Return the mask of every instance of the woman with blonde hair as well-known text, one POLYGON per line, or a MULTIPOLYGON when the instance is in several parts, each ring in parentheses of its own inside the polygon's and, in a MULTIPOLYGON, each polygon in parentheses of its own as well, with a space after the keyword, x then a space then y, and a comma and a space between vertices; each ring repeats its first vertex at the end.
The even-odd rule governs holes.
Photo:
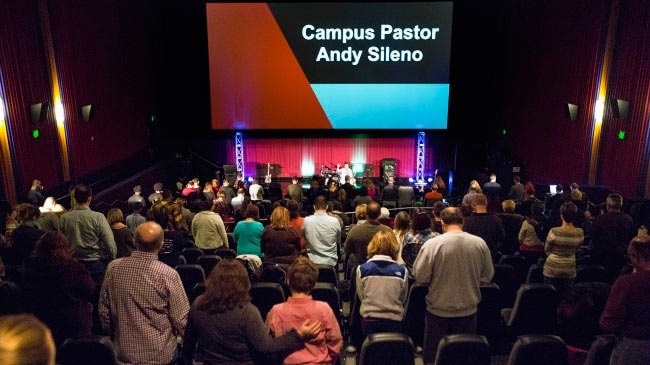
POLYGON ((404 211, 400 211, 395 217, 394 221, 394 225, 393 232, 395 234, 397 241, 399 245, 399 252, 397 256, 397 262, 400 264, 404 264, 404 260, 402 258, 402 252, 404 243, 404 239, 406 235, 410 230, 412 221, 408 213, 404 211))
POLYGON ((364 336, 378 332, 401 332, 404 307, 408 286, 406 268, 396 262, 399 251, 399 245, 393 231, 379 231, 373 237, 368 246, 368 261, 358 266, 356 276, 357 295, 361 301, 360 312, 364 336))
POLYGON ((246 268, 237 259, 226 259, 219 262, 207 278, 205 293, 196 299, 190 310, 184 335, 181 364, 192 364, 192 360, 212 364, 254 364, 253 351, 266 353, 284 351, 292 352, 302 347, 305 341, 312 339, 321 331, 322 323, 307 320, 302 322, 295 328, 280 336, 273 338, 268 331, 258 309, 253 305, 249 294, 250 284, 246 268))
POLYGON ((264 228, 261 238, 261 249, 264 254, 264 263, 268 262, 280 264, 284 264, 288 267, 295 259, 301 250, 300 242, 301 238, 300 233, 290 224, 290 214, 288 209, 282 206, 278 206, 272 212, 270 218, 270 223, 264 228))
POLYGON ((120 208, 112 208, 107 213, 107 220, 111 228, 117 248, 117 258, 130 256, 131 252, 135 250, 134 238, 133 233, 124 222, 124 215, 120 208))
POLYGON ((46 325, 31 314, 19 314, 17 315, 9 315, 0 317, 0 364, 7 365, 55 365, 55 347, 51 332, 46 325))

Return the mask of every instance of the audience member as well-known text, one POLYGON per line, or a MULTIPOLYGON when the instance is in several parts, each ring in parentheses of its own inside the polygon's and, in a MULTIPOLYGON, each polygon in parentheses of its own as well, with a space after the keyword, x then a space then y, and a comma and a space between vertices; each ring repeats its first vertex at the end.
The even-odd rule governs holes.
POLYGON ((620 194, 612 193, 607 196, 606 203, 607 213, 594 218, 589 234, 591 238, 591 255, 593 262, 606 268, 611 274, 618 275, 625 264, 625 254, 628 243, 635 234, 635 229, 632 217, 621 211, 623 204, 623 199, 620 194))
POLYGON ((238 260, 224 259, 218 263, 207 279, 205 293, 197 298, 191 307, 183 342, 181 364, 190 365, 195 361, 207 364, 254 364, 253 351, 266 353, 298 350, 304 346, 304 342, 320 335, 322 325, 320 321, 305 320, 296 327, 280 336, 273 338, 268 332, 258 309, 253 305, 249 294, 250 284, 246 268, 238 260))
POLYGON ((444 181, 442 177, 438 175, 436 175, 434 179, 434 182, 438 188, 438 191, 445 197, 447 196, 449 192, 448 191, 447 186, 444 181))
POLYGON ((106 269, 106 277, 100 293, 99 310, 102 327, 113 339, 118 361, 131 364, 169 364, 177 359, 178 338, 183 336, 187 320, 189 305, 179 274, 172 268, 158 260, 158 255, 163 243, 163 228, 155 222, 145 222, 137 228, 135 239, 137 249, 131 256, 113 260, 106 269))
POLYGON ((261 249, 264 256, 264 262, 268 262, 288 266, 292 263, 302 250, 300 244, 301 240, 301 236, 298 230, 291 225, 290 220, 290 214, 287 208, 280 206, 275 208, 271 214, 270 223, 264 228, 261 238, 261 249))
POLYGON ((14 315, 0 316, 0 364, 7 365, 55 365, 55 357, 56 351, 54 342, 50 331, 47 326, 31 314, 18 314, 14 315))
POLYGON ((202 249, 215 249, 223 247, 228 248, 228 239, 224 223, 220 216, 216 213, 212 211, 212 201, 205 201, 200 204, 202 210, 195 215, 192 221, 191 227, 191 231, 194 241, 195 246, 202 249))
POLYGON ((214 201, 216 198, 216 194, 214 190, 212 185, 212 181, 207 181, 204 183, 204 187, 201 193, 203 201, 204 200, 214 201))
POLYGON ((565 202, 560 209, 560 216, 562 220, 562 226, 551 228, 546 239, 545 246, 545 253, 548 254, 544 264, 543 273, 545 282, 554 286, 559 294, 560 298, 564 298, 570 289, 576 275, 576 252, 582 244, 584 239, 584 234, 582 228, 578 228, 573 225, 574 219, 578 213, 577 207, 571 202, 565 202))
POLYGON ((298 327, 305 321, 322 322, 322 329, 316 337, 306 342, 304 348, 287 355, 284 360, 284 364, 335 364, 339 356, 343 343, 341 331, 337 319, 330 306, 325 302, 313 300, 310 294, 318 279, 318 268, 306 257, 299 255, 288 269, 288 283, 292 294, 285 303, 275 305, 269 312, 266 318, 266 323, 270 333, 275 337, 283 335, 298 327))
POLYGON ((394 184, 394 177, 388 176, 386 184, 382 190, 381 198, 382 206, 390 209, 392 208, 396 208, 397 206, 398 197, 397 188, 394 184))
MULTIPOLYGON (((148 198, 149 203, 153 206, 154 204, 163 199, 163 194, 162 196, 163 190, 163 184, 159 182, 158 182, 153 185, 153 188, 154 192, 149 195, 148 198)), ((144 204, 143 207, 145 206, 144 204)))
POLYGON ((438 233, 432 230, 432 220, 426 212, 415 212, 413 216, 410 230, 405 235, 403 241, 402 257, 410 274, 413 275, 413 265, 423 244, 430 239, 439 235, 438 233))
POLYGON ((650 364, 650 313, 648 309, 650 305, 650 236, 636 236, 630 242, 627 249, 627 254, 634 272, 621 276, 614 282, 604 311, 600 319, 600 326, 605 332, 613 333, 618 337, 609 363, 613 365, 650 364))
POLYGON ((442 223, 440 215, 443 209, 447 207, 447 206, 448 205, 443 202, 436 202, 433 206, 433 212, 432 227, 433 231, 442 234, 442 223))
POLYGON ((232 222, 234 219, 231 205, 226 202, 226 195, 224 191, 220 191, 216 193, 216 199, 213 205, 213 211, 221 217, 224 222, 232 222))
POLYGON ((24 274, 23 285, 27 305, 31 312, 46 324, 52 332, 57 348, 67 339, 91 335, 93 302, 93 294, 95 290, 95 283, 85 267, 71 257, 66 236, 58 232, 50 231, 43 234, 37 243, 33 255, 24 261, 24 274))
POLYGON ((303 233, 302 226, 305 218, 301 216, 301 211, 300 204, 294 200, 288 200, 286 206, 290 215, 290 224, 299 232, 301 237, 300 246, 301 247, 300 251, 303 252, 306 250, 306 241, 303 233))
POLYGON ((372 201, 366 207, 367 221, 361 224, 357 224, 349 230, 344 246, 345 256, 351 266, 362 264, 367 260, 367 248, 369 243, 377 232, 382 231, 392 232, 391 228, 385 225, 381 224, 378 220, 382 208, 378 202, 372 201))
POLYGON ((395 217, 393 227, 393 232, 397 240, 399 247, 399 251, 396 260, 399 264, 403 265, 404 263, 402 256, 403 247, 404 243, 404 239, 406 235, 411 229, 411 218, 406 211, 399 211, 395 217))
POLYGON ((498 249, 503 254, 513 254, 518 250, 519 244, 519 233, 521 229, 524 218, 522 215, 515 213, 516 204, 513 200, 507 199, 502 202, 502 206, 503 212, 498 214, 503 226, 505 234, 503 243, 498 249))
POLYGON ((90 273, 97 286, 101 286, 107 264, 116 257, 117 249, 111 228, 106 218, 102 213, 90 210, 90 204, 92 200, 92 192, 90 188, 84 185, 80 185, 73 189, 77 203, 77 207, 61 216, 61 225, 62 231, 67 237, 72 251, 73 257, 83 264, 90 273))
POLYGON ((254 203, 250 203, 247 208, 244 220, 237 223, 234 230, 233 235, 234 240, 237 247, 237 255, 255 255, 262 259, 264 256, 261 249, 261 239, 264 228, 263 224, 259 220, 259 207, 254 203))
POLYGON ((394 234, 389 231, 378 231, 373 237, 368 245, 368 261, 358 266, 356 276, 357 282, 356 286, 358 296, 361 302, 360 307, 360 314, 362 318, 362 327, 364 335, 380 332, 401 332, 404 313, 404 304, 408 288, 406 268, 396 262, 399 246, 394 234))
POLYGON ((143 207, 142 203, 136 202, 131 207, 133 212, 127 216, 125 220, 126 224, 130 231, 134 234, 138 226, 143 223, 148 219, 141 214, 143 207))
POLYGON ((236 195, 236 190, 230 185, 230 181, 228 179, 224 179, 223 183, 220 190, 221 191, 225 193, 225 199, 226 203, 230 205, 232 200, 236 195))
POLYGON ((45 197, 43 193, 44 188, 40 180, 34 179, 27 195, 27 199, 30 204, 36 207, 42 206, 45 200, 45 197))
POLYGON ((117 249, 116 258, 130 256, 132 251, 135 250, 134 240, 132 231, 123 222, 124 219, 122 211, 118 208, 112 208, 107 213, 107 220, 112 230, 117 249))
POLYGON ((473 207, 474 205, 474 199, 477 194, 482 194, 482 189, 478 182, 475 180, 471 180, 470 183, 467 193, 463 196, 462 203, 462 205, 467 206, 473 207))
POLYGON ((544 242, 546 237, 545 228, 546 218, 544 214, 544 205, 540 202, 532 204, 530 214, 527 218, 523 220, 518 236, 520 245, 519 249, 521 253, 530 252, 543 252, 544 248, 544 242))
POLYGON ((189 231, 188 227, 183 216, 183 212, 182 205, 180 205, 175 201, 170 189, 164 189, 162 193, 162 199, 157 201, 150 209, 153 212, 160 211, 164 206, 170 216, 170 222, 174 227, 175 230, 189 231))
POLYGON ((413 206, 413 202, 415 194, 414 188, 405 181, 399 181, 397 192, 398 196, 398 207, 409 207, 413 206))
POLYGON ((480 237, 485 241, 493 255, 495 259, 498 255, 498 248, 502 246, 505 238, 505 231, 502 223, 498 216, 487 212, 487 197, 481 193, 477 193, 473 201, 473 213, 464 219, 463 230, 468 233, 476 235, 480 237))
POLYGON ((514 175, 513 178, 513 184, 511 187, 507 196, 507 200, 508 199, 515 201, 515 203, 520 203, 524 198, 525 190, 524 186, 521 182, 519 175, 514 175))
POLYGON ((367 186, 363 185, 365 186, 361 186, 358 192, 358 195, 353 199, 352 204, 355 207, 361 204, 369 204, 369 203, 374 200, 368 195, 368 190, 367 186))
POLYGON ((426 300, 424 343, 424 363, 433 363, 436 357, 438 344, 445 335, 461 333, 477 333, 477 306, 481 298, 480 287, 481 283, 490 283, 494 273, 490 250, 483 239, 463 231, 463 216, 458 208, 451 207, 444 209, 441 215, 444 233, 425 242, 416 259, 413 268, 417 284, 427 284, 429 289, 426 300))
POLYGON ((142 207, 146 207, 146 202, 145 198, 141 196, 141 192, 142 190, 140 185, 136 185, 133 189, 133 195, 128 198, 127 200, 127 204, 131 207, 133 207, 136 203, 140 203, 142 207))
POLYGON ((287 189, 287 193, 290 197, 291 199, 295 201, 301 205, 302 204, 303 194, 302 186, 299 181, 298 177, 294 176, 292 179, 292 183, 288 185, 287 189))
POLYGON ((489 181, 483 185, 483 191, 486 196, 488 200, 488 211, 495 213, 498 211, 498 207, 500 203, 501 197, 501 186, 496 180, 496 174, 492 173, 489 177, 489 181))
POLYGON ((339 221, 335 218, 327 214, 327 204, 325 196, 321 195, 315 199, 314 206, 314 214, 305 218, 302 227, 302 231, 305 237, 308 256, 315 264, 323 264, 333 266, 337 264, 339 256, 338 252, 341 244, 341 227, 339 221))
POLYGON ((237 190, 237 192, 236 196, 232 198, 230 203, 232 207, 232 208, 235 212, 239 210, 241 207, 245 199, 246 195, 246 190, 242 188, 241 188, 237 190))
POLYGON ((17 226, 11 233, 11 239, 10 246, 0 251, 4 263, 7 269, 17 269, 21 267, 24 259, 31 255, 36 245, 36 243, 45 232, 39 228, 36 221, 40 214, 38 207, 27 203, 22 203, 17 205, 15 209, 17 226))

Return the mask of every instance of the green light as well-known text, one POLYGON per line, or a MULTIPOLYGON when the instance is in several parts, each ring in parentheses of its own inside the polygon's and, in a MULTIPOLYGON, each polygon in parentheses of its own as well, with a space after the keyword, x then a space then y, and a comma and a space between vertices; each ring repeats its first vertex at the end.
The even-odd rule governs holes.
POLYGON ((507 130, 505 129, 502 130, 502 135, 506 135, 507 134, 507 130))
POLYGON ((35 139, 39 138, 40 134, 39 130, 38 129, 34 129, 32 132, 32 137, 35 139))
POLYGON ((617 133, 617 138, 620 140, 624 140, 626 136, 626 132, 622 130, 619 130, 618 135, 617 133))

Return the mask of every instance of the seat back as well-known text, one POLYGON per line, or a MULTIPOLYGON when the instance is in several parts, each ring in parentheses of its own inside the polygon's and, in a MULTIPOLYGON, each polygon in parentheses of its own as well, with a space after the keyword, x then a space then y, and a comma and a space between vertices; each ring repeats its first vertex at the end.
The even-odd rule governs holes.
POLYGON ((509 264, 494 264, 494 274, 492 282, 497 284, 501 290, 501 308, 509 308, 513 306, 519 286, 515 268, 509 264))
POLYGON ((364 341, 361 348, 359 365, 390 365, 397 364, 404 365, 415 364, 415 348, 410 338, 406 335, 402 333, 388 332, 382 332, 369 335, 364 341))
POLYGON ((234 249, 224 248, 219 248, 210 253, 211 254, 216 255, 222 258, 223 259, 234 259, 237 257, 237 253, 234 249))
POLYGON ((114 346, 109 337, 92 335, 74 339, 66 339, 57 352, 57 364, 62 365, 116 365, 116 356, 114 346))
POLYGON ((190 294, 190 296, 188 296, 189 303, 192 304, 196 299, 197 298, 205 292, 206 286, 206 282, 201 282, 203 283, 197 283, 193 288, 190 294))
POLYGON ((604 335, 600 336, 597 336, 595 340, 592 343, 587 355, 584 365, 609 365, 610 361, 610 357, 616 343, 616 339, 615 335, 604 335))
POLYGON ((507 365, 546 365, 550 364, 557 365, 568 365, 568 351, 566 346, 562 339, 556 336, 550 335, 525 335, 519 337, 514 344, 508 358, 507 365))
POLYGON ((263 319, 265 319, 267 314, 274 305, 285 301, 285 293, 282 287, 279 283, 263 282, 259 282, 257 283, 253 283, 250 290, 251 300, 252 304, 258 308, 263 319))
POLYGON ((335 267, 329 265, 319 264, 317 265, 319 272, 317 281, 320 282, 330 283, 336 286, 338 285, 338 273, 335 267))
POLYGON ((415 345, 422 347, 423 345, 424 326, 426 306, 425 298, 428 293, 428 286, 415 284, 410 287, 405 305, 405 313, 403 321, 403 332, 410 337, 415 345))
POLYGON ((186 247, 182 249, 181 253, 185 258, 187 264, 197 264, 200 257, 204 255, 204 253, 200 248, 196 247, 186 247))
POLYGON ((517 335, 536 333, 543 334, 556 334, 557 310, 559 303, 559 297, 557 292, 553 286, 549 284, 523 284, 518 290, 516 300, 509 320, 507 325, 512 334, 517 335))
POLYGON ((457 334, 444 336, 439 343, 435 361, 435 365, 490 365, 491 359, 490 345, 485 337, 480 335, 466 334, 457 334))
POLYGON ((507 255, 502 255, 499 260, 499 264, 505 264, 512 265, 515 271, 516 277, 516 285, 518 286, 524 283, 526 279, 529 267, 530 266, 527 261, 525 257, 520 255, 509 254, 507 255))
POLYGON ((482 284, 480 288, 481 296, 481 300, 478 305, 477 312, 477 334, 482 335, 486 337, 491 346, 496 346, 503 338, 505 331, 505 327, 501 315, 501 305, 500 301, 501 291, 497 284, 494 283, 482 284))
POLYGON ((350 295, 353 295, 348 321, 348 329, 350 341, 351 344, 358 349, 360 348, 363 343, 364 339, 362 327, 361 322, 360 307, 361 301, 355 291, 350 295))
POLYGON ((338 289, 333 284, 329 283, 321 282, 317 282, 311 292, 311 295, 314 300, 317 300, 327 302, 333 311, 340 325, 342 325, 342 305, 339 294, 338 289))
POLYGON ((543 271, 543 266, 541 265, 534 264, 529 267, 529 268, 526 280, 526 283, 530 284, 537 283, 542 283, 544 282, 543 271))
POLYGON ((197 265, 198 263, 203 269, 206 276, 206 277, 209 276, 212 271, 219 261, 221 261, 221 257, 216 255, 202 255, 204 256, 199 257, 197 261, 197 265))
POLYGON ((588 282, 602 282, 612 284, 612 276, 608 270, 604 267, 599 265, 588 265, 578 269, 576 273, 575 283, 588 282))
POLYGON ((174 268, 179 265, 187 263, 184 257, 177 252, 173 251, 165 252, 159 252, 158 256, 158 260, 173 268, 174 268))
POLYGON ((196 264, 179 264, 175 268, 179 275, 183 284, 186 294, 189 298, 194 287, 198 283, 205 282, 205 274, 202 267, 196 264))

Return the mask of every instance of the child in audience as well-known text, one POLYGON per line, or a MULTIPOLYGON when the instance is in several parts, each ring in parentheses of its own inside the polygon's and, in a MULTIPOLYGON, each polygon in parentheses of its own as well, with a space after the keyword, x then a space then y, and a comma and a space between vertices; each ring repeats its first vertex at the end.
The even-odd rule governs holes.
POLYGON ((299 256, 290 266, 288 274, 288 280, 291 291, 291 295, 285 303, 275 305, 268 314, 266 320, 267 327, 272 335, 277 336, 282 335, 306 320, 322 322, 322 331, 313 339, 305 343, 305 347, 288 355, 282 363, 287 364, 332 364, 336 362, 342 347, 342 336, 337 319, 329 305, 325 302, 313 300, 310 294, 318 279, 318 268, 306 256, 299 256))

